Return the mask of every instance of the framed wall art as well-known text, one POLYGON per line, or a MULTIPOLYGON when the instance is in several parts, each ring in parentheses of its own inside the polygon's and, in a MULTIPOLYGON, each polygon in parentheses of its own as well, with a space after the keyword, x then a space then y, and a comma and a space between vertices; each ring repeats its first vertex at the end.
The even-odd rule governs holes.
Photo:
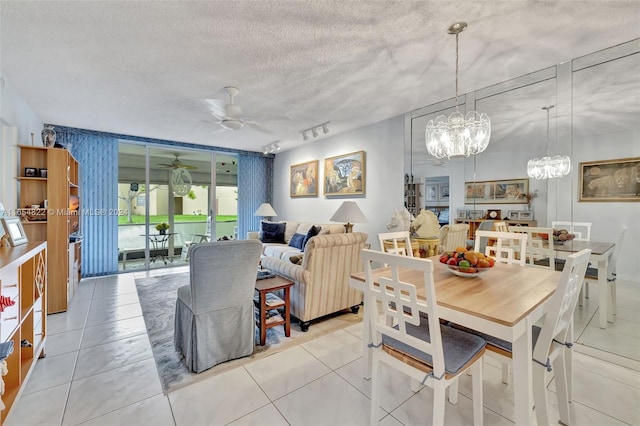
POLYGON ((318 197, 318 183, 317 181, 319 160, 314 160, 305 163, 295 164, 290 167, 290 197, 318 197))
POLYGON ((339 196, 364 195, 365 191, 366 175, 365 170, 366 166, 365 161, 365 150, 324 159, 324 195, 329 196, 339 196))
POLYGON ((9 236, 9 242, 12 247, 27 243, 28 241, 24 228, 18 217, 2 217, 0 220, 4 229, 5 233, 9 236))
POLYGON ((439 187, 439 201, 448 201, 449 199, 449 184, 440 184, 439 187))
POLYGON ((640 201, 640 157, 631 158, 597 161, 579 163, 579 182, 580 188, 578 201, 583 202, 617 202, 640 201))
POLYGON ((436 184, 427 184, 425 188, 425 197, 426 201, 437 201, 438 199, 438 185, 436 184))
POLYGON ((526 195, 529 191, 529 178, 522 179, 487 181, 469 182, 465 182, 465 204, 526 204, 527 200, 526 195))

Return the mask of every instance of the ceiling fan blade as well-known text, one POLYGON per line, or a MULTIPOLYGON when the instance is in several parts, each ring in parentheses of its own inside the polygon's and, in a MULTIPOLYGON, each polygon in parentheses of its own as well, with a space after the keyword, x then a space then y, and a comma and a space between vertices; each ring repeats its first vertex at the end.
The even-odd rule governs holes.
POLYGON ((189 170, 197 170, 198 168, 198 167, 190 165, 182 164, 179 167, 189 170))
POLYGON ((244 121, 245 125, 253 129, 264 133, 270 134, 274 133, 268 129, 260 124, 252 121, 244 121))
POLYGON ((159 163, 158 166, 172 168, 175 166, 172 164, 167 164, 159 163))
POLYGON ((225 117, 225 102, 219 99, 205 99, 204 102, 207 107, 213 116, 214 115, 216 118, 221 119, 225 117))

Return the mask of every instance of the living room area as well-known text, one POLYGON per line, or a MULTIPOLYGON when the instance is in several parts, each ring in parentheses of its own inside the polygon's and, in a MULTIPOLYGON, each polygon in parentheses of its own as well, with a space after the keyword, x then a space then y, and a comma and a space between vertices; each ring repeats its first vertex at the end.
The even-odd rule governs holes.
MULTIPOLYGON (((178 3, 113 5, 80 3, 75 13, 66 5, 2 3, 2 24, 0 202, 9 216, 23 208, 26 179, 21 150, 43 149, 42 129, 53 125, 58 146, 78 160, 81 243, 80 279, 63 312, 47 314, 45 353, 26 374, 5 424, 370 424, 371 382, 363 377, 363 309, 359 301, 326 284, 312 296, 312 282, 335 283, 334 273, 358 263, 361 248, 381 249, 377 238, 403 209, 434 210, 441 226, 501 219, 549 228, 554 221, 591 222, 591 241, 614 243, 624 231, 617 263, 617 315, 602 329, 596 284, 575 313, 573 424, 640 424, 640 326, 640 269, 634 244, 640 237, 638 193, 607 195, 603 188, 640 188, 640 40, 637 3, 617 0, 610 9, 595 1, 579 7, 553 1, 543 6, 518 1, 516 5, 462 2, 471 20, 449 5, 440 11, 434 2, 338 4, 272 1, 184 5, 178 3), (280 263, 262 253, 261 264, 292 281, 290 336, 278 325, 267 330, 263 345, 257 329, 252 355, 220 364, 199 374, 192 373, 173 346, 177 289, 190 283, 191 250, 207 240, 245 241, 257 236, 263 221, 291 224, 280 263), (491 118, 491 139, 485 152, 468 157, 436 158, 427 151, 424 132, 430 122, 457 109, 485 113, 491 118), (527 160, 550 155, 570 156, 571 173, 555 180, 527 177, 527 160), (314 225, 323 235, 293 264, 291 235, 307 236, 314 225), (464 17, 470 25, 460 36, 459 58, 447 26, 464 17), (190 23, 194 46, 187 47, 180 30, 163 30, 175 21, 190 23), (508 20, 526 17, 550 30, 537 47, 535 26, 508 20), (362 216, 345 219, 335 214, 347 204, 355 204, 362 216), (50 45, 35 49, 47 30, 53 34, 50 45), (337 313, 329 306, 334 299, 349 300, 337 313), (70 12, 74 23, 64 31, 59 21, 70 12), (51 73, 34 70, 41 61, 50 61, 51 73), (520 191, 513 199, 498 190, 501 186, 520 191), (481 197, 473 193, 479 185, 490 189, 481 197), (586 26, 567 17, 572 14, 587 20, 586 26), (127 55, 122 45, 138 38, 127 55), (131 30, 143 20, 145 32, 131 30), (268 204, 272 212, 260 213, 262 204, 268 204), (83 95, 92 101, 81 109, 83 95), (62 71, 62 62, 76 63, 62 71)), ((426 387, 416 392, 408 379, 384 369, 380 424, 424 424, 434 393, 426 387)), ((486 360, 484 371, 484 423, 498 425, 515 423, 513 383, 504 385, 500 362, 486 360)), ((471 377, 460 377, 458 404, 446 403, 447 424, 471 424, 471 377)), ((557 417, 555 380, 548 384, 551 415, 557 417)), ((22 224, 29 231, 50 224, 22 224)))

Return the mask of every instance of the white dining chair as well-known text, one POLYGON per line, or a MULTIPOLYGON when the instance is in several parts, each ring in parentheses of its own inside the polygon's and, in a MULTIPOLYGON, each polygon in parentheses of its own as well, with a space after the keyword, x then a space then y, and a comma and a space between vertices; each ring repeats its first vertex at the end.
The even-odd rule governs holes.
MULTIPOLYGON (((609 261, 607 275, 605 284, 606 288, 599 288, 599 291, 604 291, 606 294, 607 312, 611 312, 612 315, 617 315, 617 309, 616 272, 617 261, 621 250, 626 230, 626 227, 623 227, 614 246, 613 252, 609 261)), ((588 267, 585 276, 585 285, 592 282, 599 286, 600 283, 598 277, 599 277, 597 268, 588 267)), ((600 321, 600 324, 606 325, 607 318, 600 321)))
MULTIPOLYGON (((535 408, 538 425, 549 425, 546 384, 549 382, 545 376, 547 372, 553 372, 556 383, 556 394, 561 424, 569 425, 569 403, 572 399, 572 355, 571 348, 573 344, 573 316, 591 251, 586 249, 567 257, 566 261, 555 292, 550 300, 546 303, 542 326, 533 326, 532 334, 533 338, 533 372, 533 385, 535 408)), ((510 364, 512 356, 512 345, 507 341, 454 324, 452 326, 468 332, 476 333, 487 341, 486 354, 496 356, 504 361, 502 366, 510 364)))
POLYGON ((560 221, 552 221, 552 229, 565 229, 571 234, 575 236, 574 240, 581 241, 590 241, 591 237, 591 232, 592 222, 582 222, 560 221))
POLYGON ((411 246, 410 235, 408 231, 399 231, 397 232, 378 233, 378 237, 380 245, 380 251, 395 254, 413 257, 413 253, 411 246), (391 241, 393 245, 392 247, 385 247, 385 240, 387 243, 391 241))
POLYGON ((527 243, 526 264, 532 266, 548 268, 554 270, 556 266, 555 253, 553 242, 549 243, 549 239, 553 240, 552 234, 553 230, 550 228, 514 226, 509 226, 509 232, 524 233, 528 235, 527 243))
MULTIPOLYGON (((385 253, 364 249, 362 253, 365 269, 367 306, 373 307, 374 311, 369 315, 372 334, 372 362, 370 423, 377 426, 382 384, 380 378, 382 363, 433 389, 432 425, 444 425, 446 388, 449 388, 449 400, 454 404, 457 400, 457 377, 469 369, 472 374, 473 425, 483 425, 482 372, 482 359, 486 343, 481 337, 440 324, 433 274, 433 261, 385 253), (400 268, 413 270, 424 275, 425 301, 417 299, 418 289, 412 284, 403 281, 399 278, 400 268), (374 283, 373 268, 380 263, 388 265, 390 269, 389 278, 379 277, 379 285, 374 283)), ((428 423, 427 418, 420 423, 428 423)))
POLYGON ((493 230, 497 232, 509 232, 506 222, 502 221, 495 221, 493 225, 493 230))
POLYGON ((498 262, 510 264, 518 264, 524 267, 526 260, 526 247, 528 236, 525 234, 506 232, 487 231, 480 230, 476 231, 475 246, 474 250, 479 252, 483 243, 482 239, 487 238, 487 244, 485 248, 484 254, 493 258, 498 262), (514 256, 519 252, 519 257, 514 256), (490 246, 489 242, 494 242, 490 246))

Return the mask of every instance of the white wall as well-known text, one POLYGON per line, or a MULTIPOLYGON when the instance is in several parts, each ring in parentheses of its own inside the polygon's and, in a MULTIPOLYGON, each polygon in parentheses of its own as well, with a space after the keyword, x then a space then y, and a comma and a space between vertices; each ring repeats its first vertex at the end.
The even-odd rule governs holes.
POLYGON ((31 133, 34 133, 34 145, 42 146, 41 133, 43 122, 33 111, 16 91, 6 77, 0 73, 0 124, 2 131, 0 142, 0 202, 8 209, 15 209, 17 202, 16 182, 17 170, 17 149, 16 144, 31 145, 31 133))
POLYGON ((373 247, 378 248, 377 233, 386 232, 386 225, 395 210, 403 207, 404 143, 404 119, 402 115, 349 132, 306 144, 302 147, 277 154, 274 163, 274 195, 273 206, 278 215, 275 219, 330 223, 329 219, 345 200, 355 201, 368 219, 368 223, 354 225, 354 232, 366 232, 373 247), (324 197, 322 184, 324 177, 323 159, 360 150, 365 150, 366 176, 365 195, 356 197, 324 197), (289 196, 290 166, 317 159, 319 161, 319 196, 312 198, 293 198, 289 196))

